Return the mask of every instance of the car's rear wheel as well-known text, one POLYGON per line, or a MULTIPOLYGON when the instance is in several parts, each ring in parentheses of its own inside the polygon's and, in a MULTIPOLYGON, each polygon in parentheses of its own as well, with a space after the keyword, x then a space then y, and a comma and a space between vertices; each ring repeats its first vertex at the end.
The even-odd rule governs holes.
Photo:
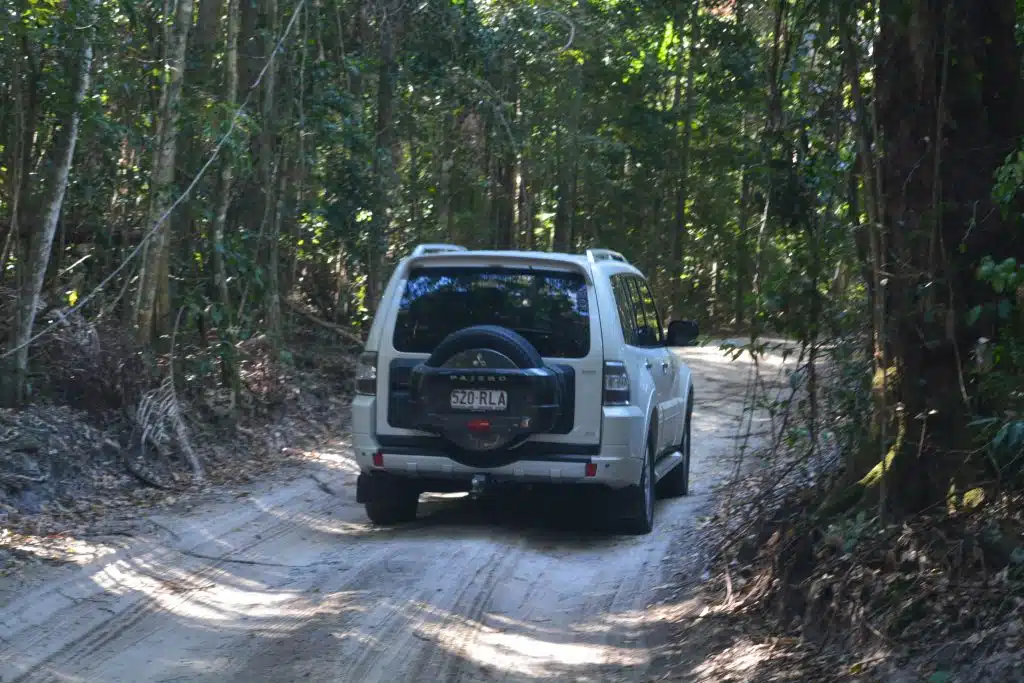
POLYGON ((651 532, 654 522, 654 504, 655 492, 653 462, 653 452, 649 443, 645 449, 643 466, 640 482, 636 485, 628 487, 624 492, 624 513, 621 519, 622 530, 626 533, 632 535, 645 535, 651 532))
POLYGON ((682 440, 677 449, 682 455, 682 461, 665 475, 658 483, 658 492, 659 496, 668 498, 686 496, 689 492, 689 482, 691 451, 691 432, 693 401, 692 394, 687 405, 682 440))
POLYGON ((392 481, 386 486, 382 486, 382 490, 373 498, 364 504, 367 515, 373 524, 382 525, 392 525, 410 522, 416 519, 419 499, 419 490, 401 481, 392 481))

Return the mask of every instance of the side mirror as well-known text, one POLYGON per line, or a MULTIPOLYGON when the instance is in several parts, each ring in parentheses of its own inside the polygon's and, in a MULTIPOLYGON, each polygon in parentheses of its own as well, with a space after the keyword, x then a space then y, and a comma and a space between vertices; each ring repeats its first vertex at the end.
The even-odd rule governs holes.
POLYGON ((672 347, 681 347, 694 345, 699 334, 698 322, 691 320, 677 320, 671 322, 668 327, 667 334, 667 346, 672 347))

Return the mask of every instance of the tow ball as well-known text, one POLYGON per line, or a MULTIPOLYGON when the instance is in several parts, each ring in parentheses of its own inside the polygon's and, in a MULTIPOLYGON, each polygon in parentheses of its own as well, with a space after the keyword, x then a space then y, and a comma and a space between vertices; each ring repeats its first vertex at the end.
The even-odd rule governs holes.
POLYGON ((475 499, 483 495, 490 482, 490 478, 485 474, 474 474, 471 480, 470 496, 475 499))

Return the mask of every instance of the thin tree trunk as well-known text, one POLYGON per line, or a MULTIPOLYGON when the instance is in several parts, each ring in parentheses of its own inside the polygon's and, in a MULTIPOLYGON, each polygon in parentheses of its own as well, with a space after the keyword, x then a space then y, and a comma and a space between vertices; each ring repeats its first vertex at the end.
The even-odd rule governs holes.
POLYGON ((12 256, 17 254, 20 260, 24 260, 27 240, 23 228, 25 211, 24 207, 29 195, 30 170, 34 148, 34 129, 38 104, 37 71, 33 65, 31 47, 26 37, 22 34, 20 43, 21 53, 14 61, 16 77, 11 81, 15 92, 15 132, 11 184, 12 189, 10 219, 10 228, 5 243, 5 254, 0 260, 0 282, 3 282, 5 265, 12 256), (27 62, 27 72, 22 77, 21 68, 27 62))
POLYGON ((268 332, 275 350, 279 352, 283 342, 281 314, 280 251, 282 213, 285 201, 286 185, 288 174, 284 166, 285 162, 283 152, 277 164, 275 199, 273 210, 270 218, 268 234, 268 245, 266 315, 268 332))
MULTIPOLYGON (((217 179, 216 205, 212 230, 212 244, 214 279, 215 288, 224 317, 228 325, 232 325, 232 307, 227 282, 227 274, 225 258, 225 231, 228 211, 231 201, 233 178, 233 157, 230 147, 226 145, 222 150, 217 179)), ((238 39, 240 27, 240 0, 229 0, 228 13, 227 44, 225 58, 225 76, 223 100, 226 110, 235 108, 239 77, 238 62, 238 39)))
POLYGON ((746 295, 749 285, 749 241, 748 236, 750 217, 749 207, 750 199, 750 179, 749 172, 745 166, 741 172, 738 214, 738 226, 734 250, 735 268, 733 313, 736 324, 741 327, 746 318, 746 295))
POLYGON ((680 157, 679 178, 676 196, 675 222, 671 240, 671 264, 668 271, 672 279, 669 289, 670 304, 668 314, 672 317, 680 303, 680 287, 683 274, 683 251, 687 228, 687 205, 689 190, 689 168, 695 96, 694 87, 697 44, 699 40, 699 0, 693 0, 689 23, 689 46, 687 62, 685 102, 683 116, 683 131, 680 157))
MULTIPOLYGON (((510 120, 499 122, 498 128, 499 150, 496 166, 497 191, 495 212, 496 232, 496 246, 501 249, 512 249, 515 242, 515 208, 516 154, 513 146, 514 141, 508 138, 508 133, 515 127, 515 106, 504 108, 510 120)), ((510 95, 508 99, 514 103, 517 99, 517 86, 518 74, 513 70, 506 67, 502 69, 502 77, 505 90, 510 95)))
MULTIPOLYGON (((277 63, 268 68, 263 82, 262 121, 259 156, 262 172, 264 195, 263 232, 267 240, 267 285, 265 297, 267 333, 275 353, 280 351, 282 339, 280 296, 280 210, 279 205, 282 195, 280 183, 287 176, 281 166, 277 136, 277 63)), ((266 33, 264 38, 263 53, 266 60, 273 59, 274 38, 278 33, 278 9, 277 0, 263 0, 264 21, 263 26, 266 33)))
POLYGON ((8 260, 16 243, 16 237, 19 230, 19 212, 21 200, 22 177, 25 170, 23 148, 25 141, 25 121, 24 88, 21 75, 22 56, 17 54, 13 60, 13 72, 10 86, 14 94, 14 127, 11 159, 10 190, 10 207, 9 228, 0 251, 0 284, 5 276, 8 260))
POLYGON ((188 36, 192 21, 193 0, 178 0, 173 29, 167 51, 168 73, 164 84, 159 118, 160 122, 151 188, 153 195, 147 229, 159 224, 145 251, 145 258, 140 280, 140 292, 136 309, 136 333, 140 343, 147 344, 162 330, 166 321, 155 319, 158 292, 169 288, 164 263, 170 244, 170 230, 164 216, 171 204, 168 194, 174 179, 179 117, 179 104, 183 82, 188 36))
MULTIPOLYGON (((225 7, 225 0, 202 0, 196 11, 195 34, 188 44, 185 83, 182 108, 198 111, 212 104, 215 98, 214 91, 218 80, 215 74, 218 38, 225 7)), ((172 234, 178 243, 175 250, 183 262, 190 265, 183 277, 199 280, 204 276, 202 262, 190 258, 195 242, 202 238, 202 230, 196 226, 202 221, 203 211, 202 198, 198 190, 180 206, 172 220, 172 234)), ((176 171, 176 187, 186 187, 202 164, 208 137, 203 120, 196 118, 180 131, 183 150, 176 171)))
MULTIPOLYGON (((223 381, 231 388, 234 407, 241 397, 241 383, 234 352, 235 330, 236 323, 229 290, 225 257, 225 232, 228 211, 231 202, 233 182, 233 157, 230 147, 226 145, 222 149, 216 184, 215 207, 212 229, 212 255, 214 287, 221 312, 220 334, 221 346, 221 372, 223 381)), ((239 77, 238 60, 238 41, 240 29, 240 0, 228 0, 227 39, 225 57, 225 75, 223 89, 223 102, 226 110, 231 112, 235 108, 239 77)))
POLYGON ((374 312, 382 294, 386 253, 391 225, 392 197, 394 166, 393 150, 394 142, 394 129, 395 49, 394 41, 395 25, 399 19, 398 2, 387 2, 381 11, 379 37, 379 61, 376 123, 375 128, 376 143, 373 166, 376 194, 368 259, 368 279, 366 308, 374 312))
POLYGON ((437 213, 438 217, 435 228, 439 235, 441 242, 452 239, 451 229, 452 207, 452 170, 454 166, 454 156, 452 140, 455 134, 455 117, 450 113, 446 113, 444 119, 441 147, 437 172, 437 183, 439 196, 437 201, 438 207, 437 213))
POLYGON ((519 231, 521 242, 526 250, 531 250, 535 248, 535 243, 533 216, 533 208, 531 190, 531 174, 530 161, 525 151, 521 157, 519 167, 519 183, 518 206, 519 231))
MULTIPOLYGON (((30 345, 40 296, 49 262, 51 248, 61 214, 77 142, 82 107, 89 85, 93 54, 91 29, 82 32, 82 46, 74 77, 73 94, 69 112, 56 135, 52 172, 43 204, 44 208, 40 228, 30 239, 28 267, 19 295, 19 323, 12 347, 14 351, 13 383, 8 397, 13 404, 24 399, 30 345)), ((88 9, 83 23, 88 26, 100 0, 89 0, 88 9)))
POLYGON ((579 139, 579 121, 582 106, 581 77, 579 66, 573 66, 570 75, 572 91, 568 115, 567 132, 564 137, 559 161, 557 203, 554 225, 553 250, 565 253, 571 249, 574 230, 573 225, 576 212, 576 199, 574 191, 579 139))

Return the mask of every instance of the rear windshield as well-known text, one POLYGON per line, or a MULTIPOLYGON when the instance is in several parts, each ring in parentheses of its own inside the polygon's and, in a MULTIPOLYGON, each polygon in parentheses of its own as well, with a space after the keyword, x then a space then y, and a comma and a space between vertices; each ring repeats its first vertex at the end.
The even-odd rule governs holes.
POLYGON ((394 346, 399 352, 430 353, 449 333, 475 325, 499 325, 516 331, 532 343, 543 357, 582 358, 588 354, 590 346, 589 312, 586 283, 581 275, 558 271, 470 268, 425 268, 412 271, 401 299, 393 340, 394 346))

